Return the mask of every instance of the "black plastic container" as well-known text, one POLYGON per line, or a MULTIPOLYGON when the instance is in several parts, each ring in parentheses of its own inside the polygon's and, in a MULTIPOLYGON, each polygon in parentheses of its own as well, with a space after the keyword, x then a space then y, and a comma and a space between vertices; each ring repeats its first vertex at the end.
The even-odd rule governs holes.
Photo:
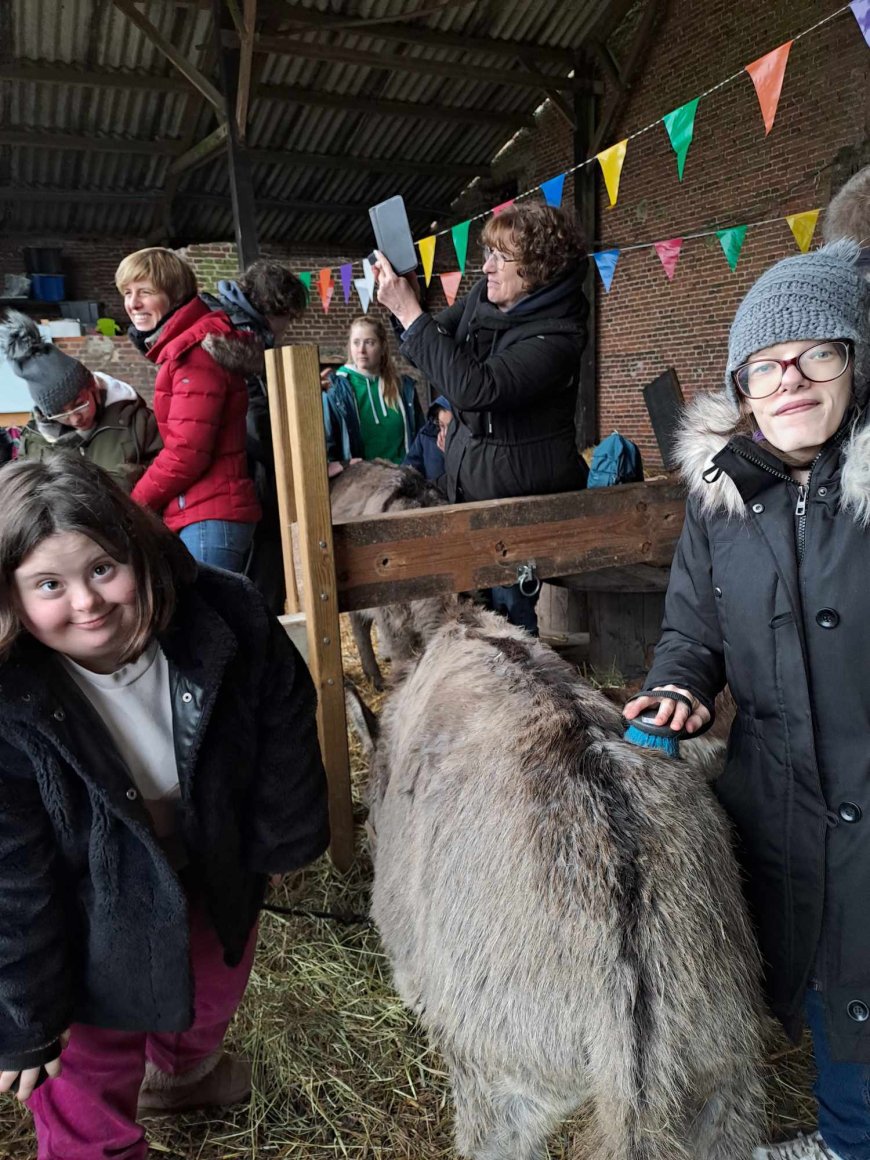
POLYGON ((62 249, 53 247, 25 247, 23 252, 26 272, 30 274, 63 274, 62 249))

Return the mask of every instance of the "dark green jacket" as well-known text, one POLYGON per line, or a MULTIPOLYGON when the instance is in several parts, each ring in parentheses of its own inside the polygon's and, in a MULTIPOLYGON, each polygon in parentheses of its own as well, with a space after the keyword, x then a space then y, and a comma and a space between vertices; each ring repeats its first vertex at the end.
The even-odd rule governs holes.
POLYGON ((51 453, 62 450, 82 455, 109 473, 129 493, 162 446, 155 417, 143 399, 129 385, 97 371, 95 377, 103 392, 104 403, 99 412, 94 427, 87 431, 81 431, 58 423, 48 422, 39 414, 35 414, 22 431, 18 458, 41 460, 51 453))

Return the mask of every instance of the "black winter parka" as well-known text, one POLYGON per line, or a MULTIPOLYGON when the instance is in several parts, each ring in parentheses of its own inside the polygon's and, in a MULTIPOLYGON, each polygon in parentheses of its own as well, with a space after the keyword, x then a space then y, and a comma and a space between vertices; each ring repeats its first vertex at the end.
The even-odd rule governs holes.
MULTIPOLYGON (((163 852, 126 767, 101 720, 52 652, 24 634, 0 669, 0 1069, 18 1070, 50 1060, 58 1053, 58 1036, 72 1021, 125 1030, 182 1031, 193 1021, 186 892, 163 852)), ((228 966, 238 964, 258 911, 268 874, 292 871, 320 855, 328 841, 326 786, 317 737, 314 688, 304 662, 252 586, 241 577, 201 565, 196 583, 181 592, 172 625, 158 640, 169 662, 175 746, 181 792, 181 829, 190 863, 184 871, 220 937, 228 966)))
POLYGON ((436 316, 424 315, 406 331, 400 350, 452 403, 454 420, 449 427, 445 451, 448 500, 452 502, 555 493, 583 488, 589 472, 576 447, 575 412, 588 306, 582 287, 585 262, 569 274, 536 290, 507 312, 499 309, 486 298, 486 278, 478 282, 467 296, 436 316))
POLYGON ((709 705, 727 680, 737 706, 724 773, 713 788, 736 825, 749 898, 765 963, 771 1007, 794 1038, 802 1027, 805 988, 815 984, 823 989, 831 1054, 836 1059, 870 1063, 870 645, 867 591, 870 571, 870 429, 865 422, 846 424, 819 454, 805 488, 792 481, 783 464, 747 438, 732 435, 738 412, 724 394, 696 398, 688 411, 681 438, 682 467, 689 484, 687 517, 671 571, 663 631, 645 687, 673 684, 688 688, 709 705))

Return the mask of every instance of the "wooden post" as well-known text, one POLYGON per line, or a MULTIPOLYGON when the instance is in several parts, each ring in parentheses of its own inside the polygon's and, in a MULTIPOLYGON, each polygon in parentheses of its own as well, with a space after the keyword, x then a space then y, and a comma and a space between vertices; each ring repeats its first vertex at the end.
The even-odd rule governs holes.
POLYGON ((270 420, 279 511, 285 584, 285 611, 291 615, 300 612, 300 605, 295 566, 292 532, 292 526, 296 521, 296 509, 291 464, 288 414, 285 402, 287 395, 283 364, 279 357, 279 350, 272 349, 265 351, 270 420))
POLYGON ((332 541, 332 528, 322 410, 318 349, 313 346, 287 346, 274 352, 281 373, 272 376, 276 385, 273 414, 283 410, 287 424, 298 519, 310 669, 318 692, 318 724, 321 747, 328 779, 331 838, 330 853, 335 866, 344 872, 352 865, 354 840, 338 602, 332 541))

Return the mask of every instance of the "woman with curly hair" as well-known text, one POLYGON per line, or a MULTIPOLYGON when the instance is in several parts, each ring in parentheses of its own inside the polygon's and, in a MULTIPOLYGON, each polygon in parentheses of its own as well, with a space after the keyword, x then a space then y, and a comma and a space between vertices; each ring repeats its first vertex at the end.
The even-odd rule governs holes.
MULTIPOLYGON (((588 306, 582 287, 587 262, 580 233, 563 211, 538 202, 513 205, 489 220, 482 234, 485 275, 464 298, 434 317, 423 311, 411 281, 397 275, 381 254, 376 267, 379 301, 392 312, 401 328, 401 350, 451 403, 456 422, 450 424, 445 449, 448 499, 455 502, 555 493, 585 487, 587 468, 577 449, 574 418, 588 306)), ((536 633, 535 597, 525 597, 516 586, 492 589, 492 606, 510 621, 536 633)))

